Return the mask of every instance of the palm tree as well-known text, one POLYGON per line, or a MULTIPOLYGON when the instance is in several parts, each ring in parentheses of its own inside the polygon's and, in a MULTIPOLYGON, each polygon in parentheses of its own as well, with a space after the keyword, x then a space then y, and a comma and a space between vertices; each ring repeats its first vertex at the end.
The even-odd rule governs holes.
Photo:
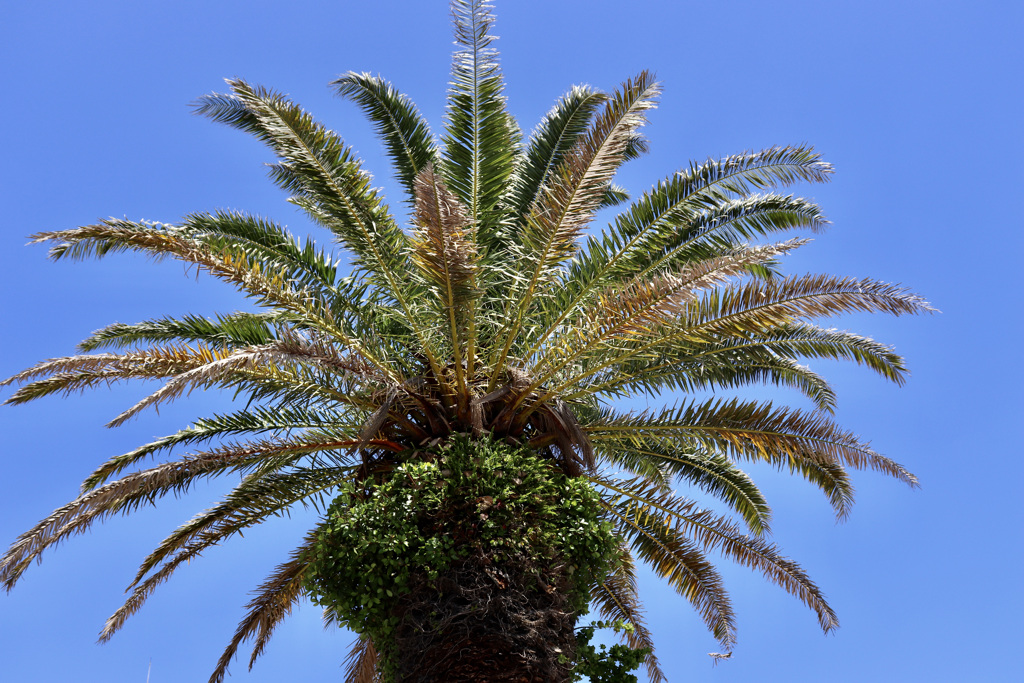
MULTIPOLYGON (((834 423, 834 390, 800 361, 818 358, 851 360, 900 385, 907 374, 903 360, 884 344, 813 321, 853 311, 911 314, 930 310, 922 299, 890 283, 823 275, 783 276, 778 261, 806 240, 765 241, 792 229, 822 230, 828 223, 815 203, 775 190, 799 182, 826 182, 833 169, 809 147, 779 147, 694 163, 666 177, 622 210, 600 234, 587 231, 598 211, 630 201, 612 181, 619 166, 647 150, 639 131, 660 90, 650 73, 641 72, 609 95, 582 85, 565 94, 526 140, 506 108, 488 5, 478 0, 452 0, 456 42, 444 135, 437 141, 410 100, 377 76, 348 72, 331 85, 363 110, 381 137, 407 199, 412 226, 403 230, 344 141, 284 96, 239 80, 228 81, 231 93, 204 95, 195 111, 258 137, 278 155, 270 178, 352 255, 353 269, 345 276, 336 256, 262 218, 234 212, 192 214, 175 224, 109 219, 93 225, 37 234, 54 260, 90 258, 126 250, 179 259, 237 287, 262 309, 213 317, 188 316, 106 326, 81 343, 79 355, 47 360, 3 382, 23 384, 6 402, 14 404, 127 379, 163 379, 159 389, 112 420, 113 426, 198 388, 228 388, 245 401, 243 409, 206 418, 102 464, 84 481, 82 494, 22 535, 0 561, 0 578, 9 591, 43 550, 104 520, 188 490, 198 478, 242 473, 242 480, 220 503, 177 528, 142 562, 125 605, 110 617, 100 637, 108 640, 174 570, 209 548, 297 505, 333 503, 332 512, 261 585, 210 679, 220 682, 241 643, 253 640, 253 661, 298 600, 312 596, 326 606, 326 619, 362 628, 351 652, 348 681, 370 681, 383 673, 404 680, 528 680, 566 680, 579 606, 565 601, 572 579, 562 546, 544 547, 527 573, 490 546, 465 540, 501 502, 469 492, 447 465, 454 445, 494 455, 500 463, 533 456, 556 505, 574 491, 593 492, 598 523, 586 533, 612 532, 608 561, 586 576, 583 595, 603 617, 632 624, 623 636, 632 647, 652 647, 637 594, 635 560, 646 562, 691 604, 727 650, 734 642, 734 615, 719 575, 706 556, 714 551, 758 571, 812 608, 825 632, 837 627, 836 616, 813 581, 769 540, 770 507, 738 462, 766 462, 802 476, 823 491, 840 519, 854 502, 847 468, 877 470, 915 486, 913 475, 834 423), (427 641, 411 639, 410 599, 439 601, 441 576, 421 572, 382 604, 392 630, 366 624, 323 596, 326 578, 313 579, 318 553, 331 544, 331 524, 402 487, 412 471, 445 487, 452 558, 440 573, 484 587, 486 600, 462 609, 427 641), (524 639, 507 631, 515 604, 481 622, 482 607, 509 584, 528 600, 555 595, 539 609, 551 618, 524 639), (761 383, 796 389, 815 406, 805 411, 719 395, 719 391, 761 383), (670 392, 688 396, 667 408, 637 412, 616 405, 619 399, 670 392), (715 513, 672 491, 682 482, 718 499, 730 512, 715 513), (136 470, 145 460, 172 455, 162 463, 136 470), (465 520, 449 513, 475 504, 465 520)), ((524 502, 519 522, 540 524, 543 516, 524 502)), ((653 653, 645 660, 652 680, 664 680, 653 653)), ((421 508, 411 515, 433 543, 421 508)), ((557 530, 564 517, 543 517, 557 530)))

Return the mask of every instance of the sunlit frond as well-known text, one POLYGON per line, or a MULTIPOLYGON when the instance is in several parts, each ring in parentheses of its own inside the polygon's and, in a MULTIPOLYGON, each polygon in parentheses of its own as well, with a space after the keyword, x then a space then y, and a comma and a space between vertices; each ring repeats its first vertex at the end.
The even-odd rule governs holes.
POLYGON ((82 484, 83 494, 106 482, 111 477, 147 458, 176 447, 201 443, 228 436, 326 428, 342 432, 349 430, 352 435, 356 433, 358 423, 346 422, 345 416, 332 411, 320 411, 306 407, 276 408, 272 410, 261 406, 250 406, 244 410, 224 415, 215 415, 197 420, 193 425, 174 434, 160 438, 124 454, 113 457, 94 471, 82 484))
MULTIPOLYGON (((750 267, 767 261, 801 246, 803 241, 793 240, 786 243, 730 250, 714 258, 704 260, 676 272, 649 279, 637 279, 624 286, 609 288, 599 294, 593 305, 583 310, 568 332, 561 335, 558 342, 541 351, 537 366, 546 370, 534 383, 538 386, 546 382, 561 370, 584 354, 603 351, 605 346, 612 345, 617 356, 623 340, 661 337, 663 326, 684 315, 697 300, 700 293, 747 272, 750 267)), ((579 382, 571 373, 552 389, 556 393, 579 382)))
POLYGON ((719 574, 696 544, 672 525, 672 517, 664 514, 651 514, 640 507, 630 507, 605 500, 604 505, 617 531, 636 555, 646 563, 680 595, 690 602, 715 637, 727 648, 735 643, 735 614, 719 574))
POLYGON ((265 313, 238 312, 230 315, 219 315, 214 318, 192 315, 186 315, 179 318, 164 317, 133 324, 116 323, 96 331, 78 345, 82 352, 89 352, 104 348, 124 349, 152 343, 176 340, 187 344, 201 342, 213 348, 222 349, 267 344, 275 338, 274 326, 285 322, 287 317, 275 312, 265 313))
POLYGON ((238 80, 228 80, 234 95, 211 94, 198 99, 195 108, 196 112, 254 135, 273 149, 281 161, 271 168, 271 176, 282 187, 293 194, 293 199, 333 233, 358 257, 360 265, 378 278, 378 282, 393 296, 400 296, 400 280, 406 237, 391 217, 382 199, 370 185, 371 180, 351 151, 337 135, 316 122, 310 115, 278 93, 238 80))
POLYGON ((203 513, 178 529, 162 542, 160 546, 145 559, 129 589, 131 593, 126 601, 108 620, 100 636, 101 640, 108 640, 120 629, 128 618, 139 610, 155 589, 169 578, 177 568, 197 557, 205 550, 271 517, 281 514, 297 503, 316 502, 322 510, 325 506, 323 500, 317 500, 351 474, 353 468, 305 468, 282 474, 248 478, 217 506, 203 513))
POLYGON ((532 133, 513 177, 508 204, 514 220, 524 220, 551 175, 587 130, 594 114, 607 100, 607 96, 586 86, 576 86, 560 99, 532 133))
MULTIPOLYGON (((491 361, 492 368, 503 367, 538 290, 552 282, 557 268, 578 252, 577 240, 602 203, 617 168, 626 160, 627 152, 635 142, 636 131, 645 121, 645 112, 653 108, 659 89, 651 74, 642 72, 609 98, 603 111, 596 116, 588 132, 580 137, 574 146, 552 173, 551 178, 530 210, 519 236, 522 243, 525 278, 511 292, 511 300, 506 303, 506 320, 497 338, 501 344, 491 361)), ((491 388, 496 385, 497 372, 491 378, 491 388)))
POLYGON ((520 142, 518 128, 506 109, 503 80, 491 31, 494 21, 491 4, 478 0, 453 0, 451 6, 457 50, 453 56, 452 69, 445 129, 443 175, 448 185, 468 209, 469 218, 477 226, 481 251, 488 251, 495 243, 501 217, 499 206, 513 168, 516 148, 520 142))
POLYGON ((584 427, 592 442, 628 440, 641 447, 647 438, 671 438, 683 445, 690 443, 701 449, 751 461, 763 461, 798 472, 825 491, 839 517, 849 514, 853 491, 843 470, 844 466, 877 471, 916 486, 917 478, 894 461, 875 452, 867 445, 823 415, 784 408, 774 408, 771 404, 737 400, 725 401, 712 399, 704 402, 693 401, 652 414, 642 413, 619 414, 608 410, 599 422, 584 427))
POLYGON ((7 590, 11 589, 33 560, 38 560, 44 550, 74 535, 84 533, 95 523, 116 514, 129 514, 142 506, 152 505, 165 495, 185 493, 199 480, 232 471, 236 472, 250 469, 265 456, 263 452, 246 449, 240 453, 230 449, 221 449, 188 457, 127 475, 121 479, 83 493, 79 498, 58 509, 27 532, 21 535, 0 561, 0 580, 7 590))
MULTIPOLYGON (((771 581, 799 599, 817 614, 821 628, 826 633, 838 627, 838 618, 816 585, 796 563, 780 554, 776 546, 762 539, 748 536, 728 519, 699 508, 692 502, 650 486, 641 479, 615 481, 605 478, 597 481, 613 493, 607 498, 609 507, 621 521, 654 534, 663 528, 668 536, 677 535, 693 540, 705 551, 717 551, 734 561, 764 574, 771 581)), ((732 645, 728 639, 722 639, 724 645, 732 645)))
POLYGON ((378 135, 383 141, 389 157, 396 168, 398 178, 407 191, 410 199, 415 195, 414 182, 419 173, 429 165, 437 165, 438 153, 428 126, 410 99, 396 90, 389 82, 367 73, 350 72, 331 82, 338 94, 356 102, 373 125, 378 135))
POLYGON ((752 479, 724 455, 716 452, 683 447, 676 439, 652 438, 641 440, 633 436, 620 439, 608 438, 594 440, 595 448, 601 461, 618 467, 641 478, 650 485, 664 491, 671 491, 670 481, 674 480, 688 484, 724 502, 742 517, 750 531, 758 536, 769 532, 771 510, 765 498, 752 479), (661 476, 652 475, 651 470, 657 471, 661 476))

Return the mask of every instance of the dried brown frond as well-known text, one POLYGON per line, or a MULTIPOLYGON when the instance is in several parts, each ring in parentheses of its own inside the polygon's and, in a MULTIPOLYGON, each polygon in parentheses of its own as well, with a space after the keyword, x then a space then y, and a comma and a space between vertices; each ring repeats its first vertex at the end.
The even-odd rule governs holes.
POLYGON ((167 493, 180 492, 188 488, 198 477, 209 476, 239 465, 237 458, 231 454, 213 452, 187 458, 128 475, 116 481, 91 491, 55 511, 17 539, 0 561, 0 581, 9 592, 33 559, 38 560, 45 549, 74 535, 84 533, 94 523, 117 513, 127 514, 144 504, 150 505, 167 493))
POLYGON ((449 299, 454 299, 457 293, 469 289, 478 269, 474 226, 464 207, 429 164, 415 176, 415 229, 412 241, 412 259, 426 279, 449 299))
POLYGON ((50 359, 0 382, 0 386, 34 380, 13 394, 5 403, 15 404, 22 403, 57 392, 68 394, 75 391, 81 391, 102 383, 110 384, 114 382, 129 379, 154 379, 177 375, 226 357, 226 352, 199 345, 195 349, 181 344, 119 354, 92 354, 50 359))
POLYGON ((346 672, 344 683, 378 683, 380 679, 377 670, 377 653, 371 638, 364 635, 356 638, 352 645, 351 649, 343 664, 346 672))
POLYGON ((452 351, 460 414, 464 414, 468 407, 469 395, 467 389, 466 371, 472 374, 474 347, 473 301, 478 294, 476 282, 478 267, 476 240, 476 227, 465 207, 428 164, 416 177, 414 185, 415 195, 415 222, 417 227, 412 238, 412 259, 435 295, 437 307, 447 326, 452 351))

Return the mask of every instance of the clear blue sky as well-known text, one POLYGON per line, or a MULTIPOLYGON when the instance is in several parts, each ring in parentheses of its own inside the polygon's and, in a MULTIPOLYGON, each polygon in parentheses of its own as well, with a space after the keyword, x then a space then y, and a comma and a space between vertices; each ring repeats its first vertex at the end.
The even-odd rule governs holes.
MULTIPOLYGON (((619 180, 636 195, 691 160, 787 143, 813 142, 838 169, 831 185, 800 189, 821 202, 835 226, 786 265, 791 272, 821 271, 902 282, 928 297, 944 313, 915 319, 850 317, 837 324, 893 344, 908 358, 914 375, 900 390, 853 366, 817 365, 840 389, 839 421, 918 474, 924 487, 915 491, 867 472, 855 475, 860 499, 849 522, 837 526, 823 497, 802 482, 769 471, 757 473, 776 509, 775 538, 824 588, 843 623, 836 635, 822 636, 810 611, 751 572, 725 565, 741 628, 734 658, 713 668, 706 653, 719 649, 684 601, 649 579, 642 588, 661 657, 671 681, 1011 681, 1022 667, 1022 468, 1018 434, 1021 426, 1021 225, 1024 4, 1008 1, 697 2, 574 0, 505 0, 496 7, 510 106, 527 131, 572 83, 610 89, 644 67, 657 72, 665 94, 647 129, 653 152, 627 166, 619 180)), ((6 2, 0 33, 0 133, 2 137, 0 245, 0 375, 7 376, 43 358, 70 354, 78 341, 100 326, 168 314, 227 312, 245 304, 230 289, 169 264, 122 256, 97 263, 52 264, 24 238, 35 231, 71 227, 109 216, 173 221, 190 212, 232 207, 274 217, 301 235, 312 230, 264 176, 269 153, 242 134, 190 115, 187 103, 234 75, 287 92, 354 145, 386 190, 394 187, 378 143, 354 106, 331 96, 326 83, 348 69, 379 72, 412 97, 439 131, 451 48, 446 1, 397 1, 6 2)), ((0 659, 5 681, 131 681, 156 683, 205 680, 234 629, 247 595, 313 520, 297 516, 259 530, 179 571, 111 643, 97 647, 94 636, 119 601, 138 561, 167 531, 210 504, 225 482, 128 519, 118 518, 48 554, 10 595, 0 595, 0 659)), ((101 426, 146 389, 136 386, 0 409, 0 545, 76 495, 78 482, 98 463, 223 405, 223 397, 202 395, 113 431, 101 426)), ((235 681, 337 680, 350 635, 321 629, 318 610, 306 606, 285 624, 250 674, 241 660, 233 667, 235 681)))

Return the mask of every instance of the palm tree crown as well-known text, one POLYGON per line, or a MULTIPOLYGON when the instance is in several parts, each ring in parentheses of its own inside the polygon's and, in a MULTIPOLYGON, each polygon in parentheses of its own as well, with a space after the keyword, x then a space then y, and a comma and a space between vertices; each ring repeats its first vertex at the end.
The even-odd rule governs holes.
MULTIPOLYGON (((527 138, 507 111, 488 5, 477 0, 454 0, 455 54, 444 133, 436 140, 411 101, 378 76, 349 72, 332 83, 338 94, 355 102, 376 127, 407 198, 412 224, 403 229, 343 140, 281 94, 234 79, 228 93, 201 97, 196 112, 256 136, 277 154, 269 176, 352 256, 349 272, 331 252, 297 239, 271 220, 236 212, 195 213, 174 224, 109 219, 93 225, 37 234, 54 259, 83 259, 126 250, 179 259, 235 286, 263 309, 212 317, 188 316, 106 326, 81 343, 81 355, 47 360, 5 381, 24 384, 6 401, 13 404, 127 379, 161 379, 163 386, 113 419, 112 426, 197 388, 231 388, 246 407, 207 418, 101 464, 84 482, 82 494, 19 538, 1 560, 0 577, 9 590, 44 549, 105 519, 187 490, 197 479, 229 473, 245 475, 225 499, 175 530, 143 561, 126 602, 108 621, 101 638, 108 639, 181 564, 261 521, 422 457, 425 449, 461 434, 526 446, 600 492, 602 513, 622 543, 620 560, 589 594, 601 615, 631 622, 630 645, 650 646, 636 593, 635 559, 647 563, 693 606, 726 649, 734 642, 734 615, 719 575, 705 556, 714 551, 759 571, 812 608, 826 632, 838 625, 835 614, 808 576, 769 541, 770 507, 738 462, 766 462, 799 474, 822 490, 841 519, 854 499, 847 468, 871 468, 915 485, 914 476, 833 422, 834 390, 801 361, 818 358, 851 360, 900 385, 907 373, 902 359, 884 344, 812 321, 853 311, 907 314, 930 310, 922 299, 890 283, 823 275, 783 276, 778 260, 807 241, 770 239, 793 229, 821 230, 828 223, 815 203, 777 191, 796 182, 826 182, 833 169, 810 147, 778 147, 687 165, 632 201, 612 181, 618 168, 648 147, 639 132, 660 91, 651 74, 642 71, 608 95, 583 85, 568 91, 527 138), (815 406, 804 411, 719 394, 754 383, 795 388, 815 406), (618 399, 666 392, 693 395, 666 408, 638 412, 616 407, 618 399), (673 491, 682 482, 719 499, 731 513, 712 513, 673 491), (588 231, 599 209, 626 205, 601 233, 588 231)), ((315 528, 261 586, 210 680, 221 680, 240 643, 254 639, 253 660, 305 590, 303 581, 315 528)), ((357 644, 353 667, 364 666, 373 643, 357 644)), ((647 663, 653 679, 663 678, 652 655, 647 663)))

